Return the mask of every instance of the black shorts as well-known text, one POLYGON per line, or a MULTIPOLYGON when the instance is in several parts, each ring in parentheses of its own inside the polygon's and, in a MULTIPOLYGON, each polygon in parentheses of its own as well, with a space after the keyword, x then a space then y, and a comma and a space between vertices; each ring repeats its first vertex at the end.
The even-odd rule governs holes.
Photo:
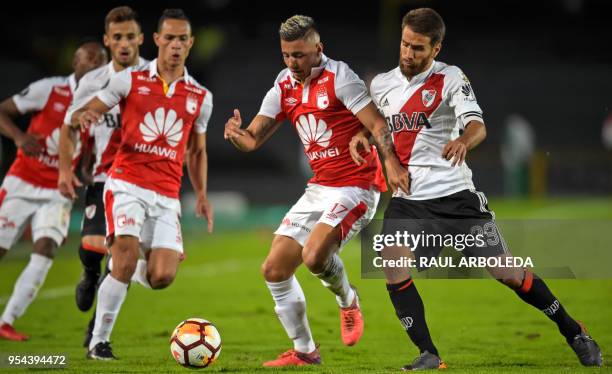
POLYGON ((82 224, 81 236, 92 235, 97 235, 106 236, 106 227, 104 206, 103 199, 104 182, 97 182, 86 188, 85 199, 85 207, 82 224))
POLYGON ((494 219, 494 213, 489 210, 486 197, 482 192, 476 191, 464 190, 444 197, 427 200, 411 200, 400 198, 392 198, 385 212, 382 231, 382 235, 395 235, 405 232, 416 235, 421 234, 419 244, 414 252, 418 265, 420 257, 437 257, 444 247, 451 246, 469 257, 490 257, 509 252, 494 219))

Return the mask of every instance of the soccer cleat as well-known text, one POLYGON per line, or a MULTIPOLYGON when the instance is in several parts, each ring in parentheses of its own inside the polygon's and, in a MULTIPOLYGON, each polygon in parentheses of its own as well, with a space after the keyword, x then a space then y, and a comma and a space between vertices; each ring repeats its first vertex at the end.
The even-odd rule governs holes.
POLYGON ((583 366, 603 366, 603 359, 601 351, 598 345, 593 338, 589 336, 585 326, 580 322, 578 322, 581 328, 581 333, 575 336, 572 340, 568 340, 568 343, 577 355, 580 362, 583 366))
POLYGON ((95 274, 84 271, 79 282, 77 285, 75 294, 76 298, 76 302, 78 309, 84 312, 89 310, 92 306, 95 298, 96 292, 96 288, 99 276, 99 274, 95 274))
POLYGON ((29 339, 29 336, 26 335, 22 333, 17 332, 12 325, 5 323, 3 323, 0 327, 0 338, 13 341, 25 341, 29 339))
POLYGON ((91 349, 87 352, 86 358, 90 359, 107 361, 112 360, 118 359, 113 355, 112 348, 109 342, 99 342, 91 349))
POLYGON ((88 324, 85 335, 85 338, 83 342, 83 347, 88 348, 91 341, 93 335, 93 331, 95 323, 96 314, 94 310, 94 313, 88 324))
POLYGON ((353 286, 355 293, 355 297, 352 305, 346 308, 340 308, 341 330, 341 335, 343 343, 348 346, 351 346, 357 343, 360 339, 363 333, 364 327, 364 322, 359 303, 359 297, 353 286))
POLYGON ((278 358, 274 360, 265 362, 263 364, 264 367, 277 367, 296 366, 313 365, 317 365, 321 364, 321 358, 317 347, 313 352, 307 353, 298 352, 293 349, 287 351, 278 356, 278 358))
POLYGON ((438 356, 428 352, 429 351, 423 351, 411 364, 407 365, 402 368, 403 371, 411 371, 431 369, 446 369, 447 367, 445 363, 438 356))

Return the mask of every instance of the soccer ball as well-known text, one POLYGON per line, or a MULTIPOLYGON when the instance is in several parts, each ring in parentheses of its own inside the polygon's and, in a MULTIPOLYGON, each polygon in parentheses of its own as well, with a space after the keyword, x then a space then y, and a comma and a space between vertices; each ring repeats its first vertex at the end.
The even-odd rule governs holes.
POLYGON ((191 368, 204 368, 216 361, 220 354, 221 350, 221 338, 219 333, 215 326, 210 322, 204 319, 196 318, 190 318, 178 324, 171 336, 170 343, 171 341, 170 349, 173 356, 180 365, 191 368))

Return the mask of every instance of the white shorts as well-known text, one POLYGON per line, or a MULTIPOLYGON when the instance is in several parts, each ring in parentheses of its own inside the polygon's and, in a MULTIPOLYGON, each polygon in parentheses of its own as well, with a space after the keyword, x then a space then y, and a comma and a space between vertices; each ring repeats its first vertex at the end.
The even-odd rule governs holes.
POLYGON ((296 240, 303 247, 309 235, 317 223, 324 223, 334 227, 341 225, 340 249, 344 246, 351 238, 369 224, 375 213, 381 193, 373 188, 367 190, 357 187, 331 187, 314 184, 308 184, 306 190, 302 196, 284 217, 275 234, 287 236, 296 240))
POLYGON ((137 186, 119 179, 108 178, 104 187, 104 199, 107 240, 117 235, 127 235, 139 238, 142 250, 166 248, 183 253, 183 242, 181 233, 180 216, 181 207, 179 200, 162 195, 154 191, 137 186))
POLYGON ((32 237, 33 243, 42 238, 51 238, 59 247, 67 236, 70 219, 70 213, 72 206, 72 202, 61 195, 57 189, 39 187, 24 181, 17 177, 9 175, 4 180, 0 189, 0 248, 9 250, 21 236, 27 224, 31 224, 32 237))

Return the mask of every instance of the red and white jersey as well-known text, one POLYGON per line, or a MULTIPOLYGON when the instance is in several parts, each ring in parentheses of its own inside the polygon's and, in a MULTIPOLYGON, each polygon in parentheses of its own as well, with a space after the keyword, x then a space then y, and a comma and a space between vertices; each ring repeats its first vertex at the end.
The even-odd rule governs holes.
MULTIPOLYGON (((16 158, 7 174, 15 176, 35 186, 56 189, 59 175, 59 146, 60 130, 63 123, 65 114, 71 102, 76 85, 74 74, 66 77, 52 77, 42 79, 31 84, 19 94, 14 95, 12 99, 21 114, 33 113, 27 133, 37 138, 42 148, 42 152, 36 157, 27 157, 22 149, 18 149, 16 158)), ((80 154, 81 139, 77 138, 76 149, 73 160, 73 167, 80 154)))
POLYGON ((368 190, 373 186, 381 191, 386 191, 386 186, 380 162, 375 147, 368 153, 363 151, 363 156, 367 161, 358 167, 349 155, 349 143, 352 138, 363 126, 355 115, 372 101, 364 83, 344 62, 335 61, 323 55, 321 65, 312 69, 311 75, 302 84, 294 79, 289 69, 284 69, 278 76, 273 87, 268 92, 263 101, 259 114, 280 121, 288 119, 296 130, 304 146, 304 150, 314 174, 309 183, 335 187, 355 186, 368 190))
POLYGON ((132 68, 127 69, 111 77, 108 86, 97 94, 98 98, 111 108, 119 104, 121 115, 121 141, 109 173, 112 178, 119 179, 173 198, 178 198, 183 170, 183 159, 189 137, 193 128, 196 133, 205 133, 212 110, 212 94, 189 75, 186 68, 183 76, 168 86, 157 73, 157 60, 153 60, 141 70, 132 68))
POLYGON ((411 180, 409 196, 400 190, 393 196, 416 200, 426 200, 446 196, 462 190, 474 188, 471 171, 465 162, 460 166, 451 167, 452 162, 442 158, 443 147, 450 141, 458 137, 460 131, 472 120, 483 122, 482 114, 469 81, 459 68, 434 61, 428 70, 414 77, 409 81, 401 72, 399 67, 375 77, 371 83, 370 92, 379 110, 385 118, 392 133, 396 152, 402 165, 407 166, 411 180))
MULTIPOLYGON (((107 178, 107 173, 111 166, 116 152, 118 150, 121 139, 121 117, 119 104, 107 111, 96 126, 91 126, 86 134, 87 139, 93 141, 94 152, 96 157, 93 169, 94 182, 105 182, 107 178)), ((111 78, 120 72, 115 71, 112 61, 106 65, 89 72, 80 79, 73 96, 73 100, 66 114, 64 122, 67 125, 71 123, 72 116, 75 111, 82 107, 94 97, 97 93, 108 85, 111 78)), ((140 57, 138 63, 134 66, 142 68, 150 62, 140 57)))

